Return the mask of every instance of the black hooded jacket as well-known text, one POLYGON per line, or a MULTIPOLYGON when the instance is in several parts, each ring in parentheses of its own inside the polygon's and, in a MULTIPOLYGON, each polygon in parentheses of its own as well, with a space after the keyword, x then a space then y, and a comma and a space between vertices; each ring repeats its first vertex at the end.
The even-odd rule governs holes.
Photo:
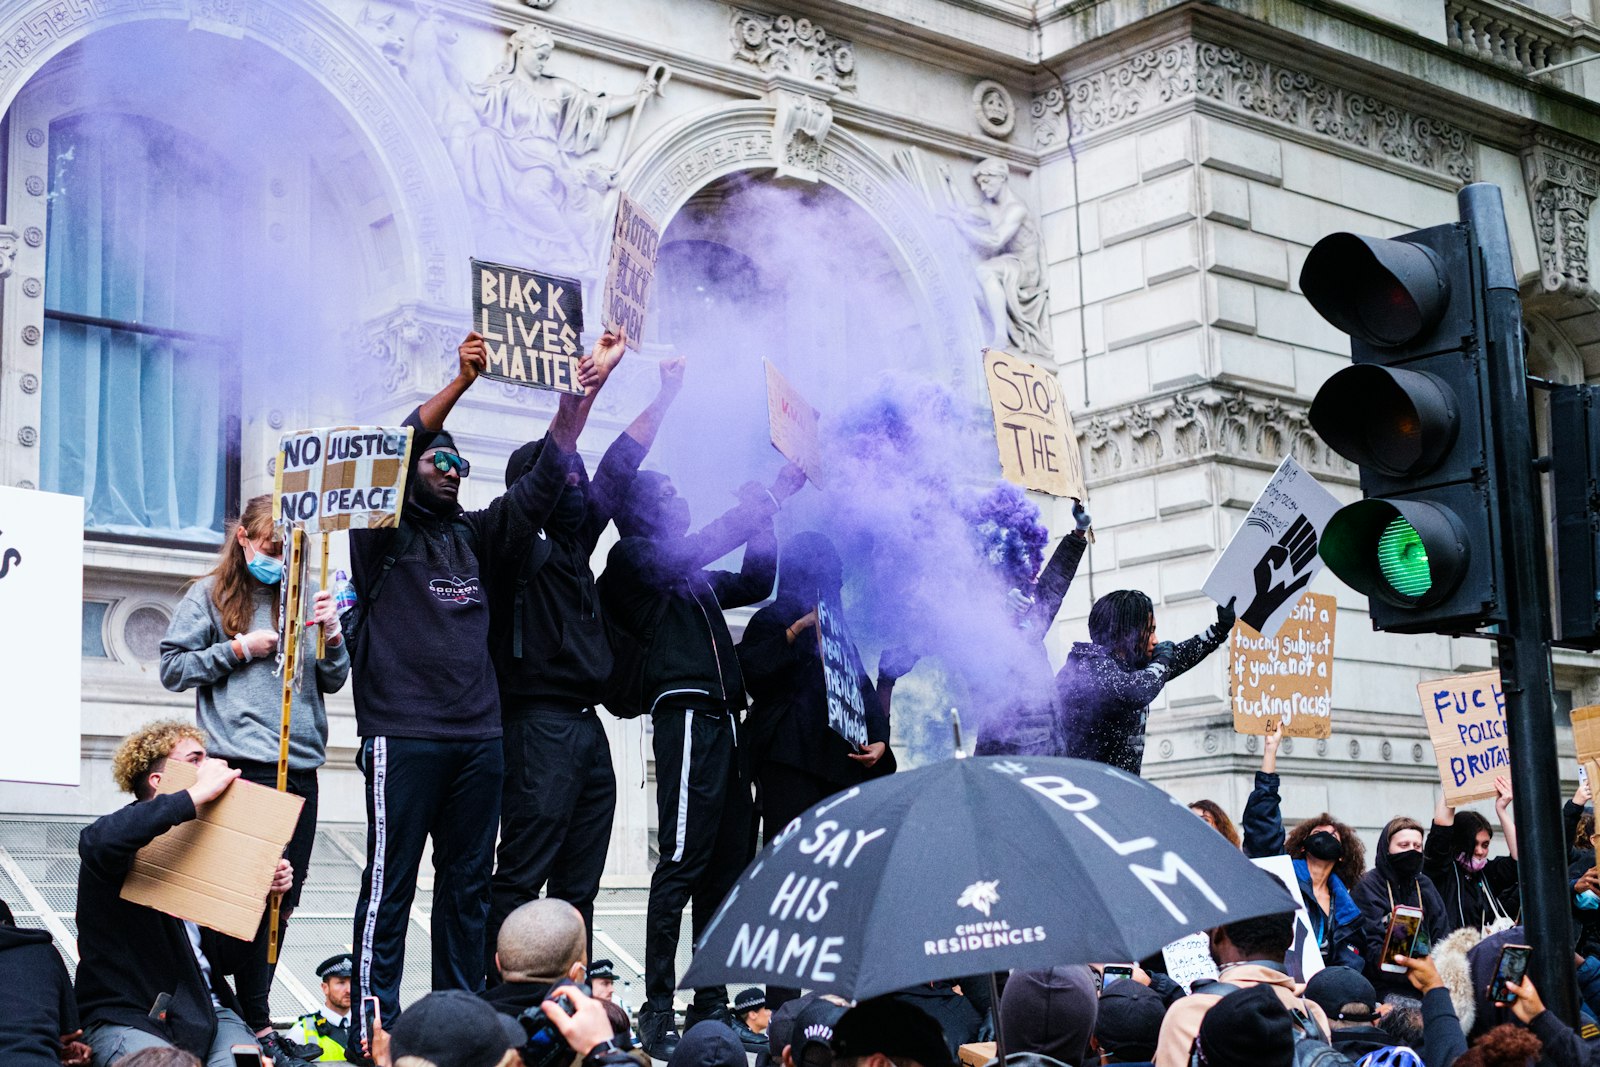
POLYGON ((1094 760, 1139 776, 1142 769, 1149 705, 1169 682, 1196 666, 1227 639, 1227 631, 1218 633, 1215 626, 1175 645, 1170 667, 1154 662, 1137 669, 1123 664, 1105 647, 1089 642, 1075 642, 1055 682, 1061 717, 1065 756, 1094 760))
MULTIPOLYGON (((401 522, 415 532, 404 542, 398 529, 350 530, 352 580, 363 607, 362 631, 354 647, 352 667, 358 734, 363 737, 384 736, 463 741, 489 740, 501 736, 500 700, 489 644, 490 618, 487 596, 505 578, 496 561, 520 558, 555 506, 575 454, 547 447, 532 471, 483 509, 467 513, 455 504, 446 512, 430 510, 413 497, 402 508, 401 522), (388 558, 392 560, 376 602, 370 596, 388 558)), ((413 411, 404 422, 416 430, 410 454, 412 464, 440 435, 421 428, 420 411, 413 411)))
MULTIPOLYGON (((579 486, 565 488, 547 520, 518 556, 494 561, 504 577, 490 588, 490 643, 504 715, 513 716, 529 708, 591 706, 602 700, 614 663, 590 561, 601 535, 618 510, 632 478, 645 454, 645 447, 624 432, 609 447, 590 481, 579 457, 572 461, 580 476, 579 486), (584 505, 575 522, 563 513, 566 493, 580 494, 584 505)), ((549 443, 547 437, 514 451, 506 470, 508 487, 531 471, 549 443)))
MULTIPOLYGON (((785 632, 796 620, 817 608, 819 581, 811 560, 801 557, 807 535, 798 536, 782 558, 776 599, 752 616, 738 648, 738 657, 752 701, 746 732, 753 766, 768 762, 794 767, 843 789, 886 772, 892 763, 865 769, 849 758, 853 750, 849 742, 828 725, 827 693, 816 627, 810 627, 791 644, 785 632)), ((852 647, 862 681, 861 691, 866 713, 868 742, 889 742, 889 719, 882 711, 877 692, 852 647)))
POLYGON ((1492 857, 1481 872, 1468 871, 1457 860, 1458 856, 1473 849, 1479 828, 1477 820, 1458 816, 1452 825, 1431 824, 1424 845, 1424 872, 1434 884, 1443 902, 1447 934, 1463 927, 1484 927, 1504 916, 1516 918, 1520 911, 1518 862, 1508 856, 1492 857))
POLYGON ((1424 914, 1415 955, 1426 955, 1449 931, 1443 899, 1427 874, 1419 874, 1415 880, 1403 881, 1395 870, 1389 850, 1390 835, 1386 826, 1377 841, 1373 868, 1364 874, 1352 891, 1352 896, 1361 913, 1362 955, 1366 962, 1366 975, 1380 994, 1395 991, 1411 997, 1415 994, 1406 976, 1382 971, 1380 967, 1393 907, 1403 905, 1420 906, 1424 914))
POLYGON ((769 498, 738 505, 698 532, 682 537, 625 536, 609 552, 606 569, 596 584, 603 606, 616 625, 648 644, 644 659, 645 705, 650 710, 696 706, 722 706, 739 714, 748 704, 736 649, 722 611, 761 602, 771 594, 777 567, 777 543, 771 519, 778 506, 769 498), (744 544, 741 571, 706 571, 704 567, 744 544))
POLYGON ((18 1067, 59 1067, 59 1037, 79 1030, 78 1013, 70 978, 47 930, 0 925, 0 1064, 18 1067))
POLYGON ((78 847, 80 859, 76 917, 80 960, 76 975, 76 994, 81 1026, 103 1023, 140 1029, 202 1058, 208 1054, 217 1031, 212 996, 236 1012, 241 1009, 223 976, 235 969, 249 945, 202 928, 201 947, 211 965, 211 982, 208 990, 183 922, 154 909, 121 899, 120 892, 137 851, 166 831, 197 816, 192 799, 185 790, 128 805, 97 820, 81 832, 78 847), (153 1006, 162 992, 171 996, 164 1022, 149 1018, 153 1006))

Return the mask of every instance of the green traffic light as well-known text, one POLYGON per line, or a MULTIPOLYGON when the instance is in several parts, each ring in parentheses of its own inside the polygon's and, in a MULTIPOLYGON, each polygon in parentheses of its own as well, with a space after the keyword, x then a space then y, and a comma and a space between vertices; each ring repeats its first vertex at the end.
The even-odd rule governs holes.
POLYGON ((1384 580, 1397 592, 1406 597, 1419 597, 1427 593, 1432 586, 1432 576, 1426 546, 1416 529, 1404 517, 1396 517, 1385 528, 1379 538, 1377 549, 1379 565, 1384 580))

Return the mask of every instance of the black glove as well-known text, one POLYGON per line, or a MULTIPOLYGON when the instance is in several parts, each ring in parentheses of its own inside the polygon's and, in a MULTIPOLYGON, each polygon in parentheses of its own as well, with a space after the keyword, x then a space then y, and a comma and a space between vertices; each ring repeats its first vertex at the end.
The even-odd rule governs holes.
POLYGON ((1216 629, 1219 634, 1224 634, 1231 631, 1236 621, 1235 603, 1237 597, 1233 597, 1226 604, 1217 606, 1217 614, 1216 629))
POLYGON ((1170 670, 1176 657, 1176 645, 1170 641, 1158 642, 1153 651, 1151 662, 1160 665, 1165 669, 1170 670))
POLYGON ((880 681, 894 681, 910 672, 920 658, 920 654, 903 645, 894 646, 884 650, 880 657, 879 670, 880 681))

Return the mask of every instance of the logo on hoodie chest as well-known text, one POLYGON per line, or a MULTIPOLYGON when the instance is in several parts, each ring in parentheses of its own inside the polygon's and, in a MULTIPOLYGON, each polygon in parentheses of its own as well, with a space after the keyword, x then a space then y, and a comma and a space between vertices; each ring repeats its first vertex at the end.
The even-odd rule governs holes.
POLYGON ((481 602, 480 585, 478 578, 461 578, 452 576, 447 578, 434 578, 429 581, 428 588, 440 603, 466 604, 481 602))

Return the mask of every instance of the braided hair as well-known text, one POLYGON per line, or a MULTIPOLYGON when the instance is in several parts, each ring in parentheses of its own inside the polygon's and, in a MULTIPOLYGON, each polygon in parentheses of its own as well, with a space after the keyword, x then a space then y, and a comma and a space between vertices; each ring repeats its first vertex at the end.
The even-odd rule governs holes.
POLYGON ((1096 600, 1089 613, 1088 628, 1091 641, 1105 649, 1124 666, 1139 668, 1147 662, 1146 648, 1151 629, 1153 605, 1148 595, 1139 590, 1122 589, 1108 593, 1096 600))

